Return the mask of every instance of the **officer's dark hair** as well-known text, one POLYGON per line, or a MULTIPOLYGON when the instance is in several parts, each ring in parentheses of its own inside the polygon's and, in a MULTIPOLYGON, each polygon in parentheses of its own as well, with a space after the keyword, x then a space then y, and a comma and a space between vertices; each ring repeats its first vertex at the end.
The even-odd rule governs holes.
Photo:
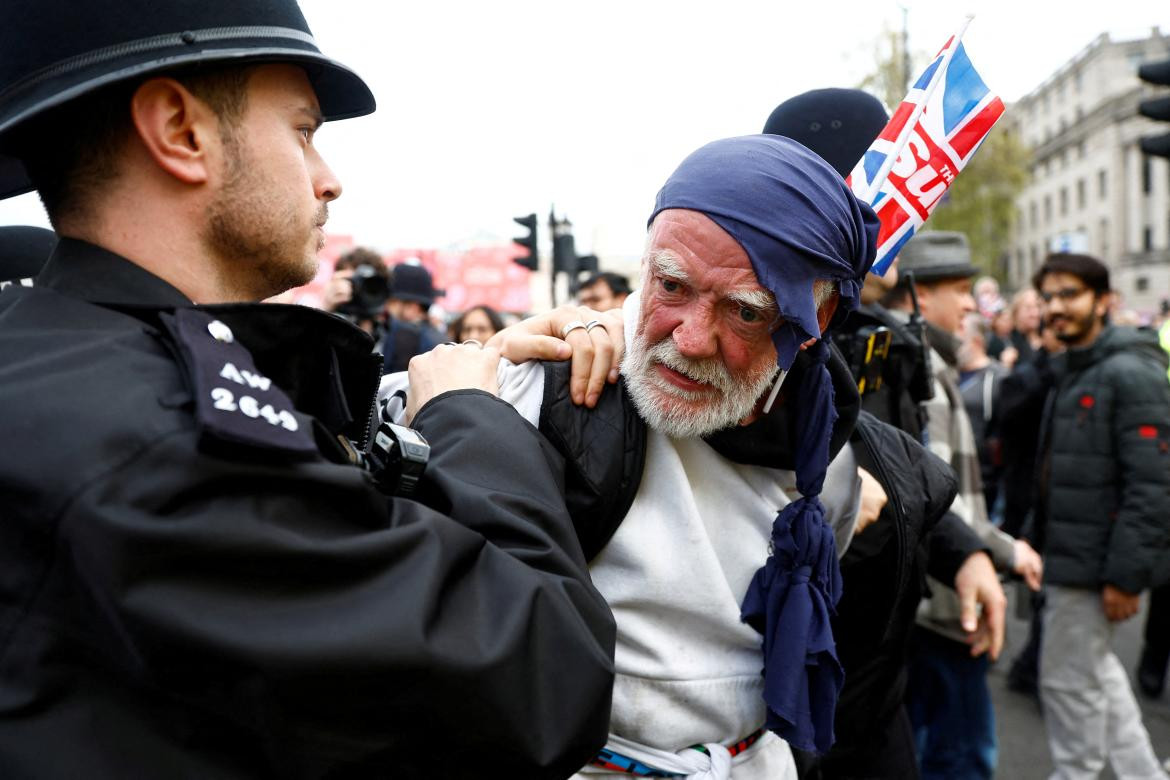
POLYGON ((365 247, 355 247, 340 256, 334 266, 334 271, 353 269, 363 265, 370 266, 388 281, 391 277, 390 271, 387 267, 383 258, 377 252, 365 247))
POLYGON ((246 105, 248 79, 255 66, 189 66, 175 71, 155 73, 135 81, 116 83, 50 110, 13 134, 6 148, 22 160, 40 196, 52 225, 57 228, 61 219, 72 216, 84 219, 100 191, 118 177, 120 153, 134 129, 130 109, 131 99, 140 85, 151 78, 172 77, 217 113, 221 137, 228 143, 236 142, 235 132, 246 105))
POLYGON ((1034 288, 1039 292, 1045 276, 1055 273, 1064 273, 1076 276, 1097 295, 1109 292, 1111 288, 1108 268, 1098 259, 1087 255, 1071 253, 1055 253, 1047 256, 1044 262, 1034 275, 1032 281, 1034 288))
POLYGON ((632 291, 627 277, 611 272, 600 272, 591 276, 581 283, 578 289, 582 290, 591 287, 599 282, 604 282, 610 289, 615 296, 620 295, 628 295, 632 291))

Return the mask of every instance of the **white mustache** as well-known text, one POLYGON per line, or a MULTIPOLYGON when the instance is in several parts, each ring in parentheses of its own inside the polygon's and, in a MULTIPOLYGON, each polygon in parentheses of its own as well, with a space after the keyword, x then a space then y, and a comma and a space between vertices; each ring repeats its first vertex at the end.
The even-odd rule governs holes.
POLYGON ((652 346, 647 353, 649 359, 665 366, 694 381, 711 386, 722 392, 726 392, 734 385, 734 380, 724 365, 715 358, 697 360, 684 357, 678 351, 673 341, 667 338, 652 346))

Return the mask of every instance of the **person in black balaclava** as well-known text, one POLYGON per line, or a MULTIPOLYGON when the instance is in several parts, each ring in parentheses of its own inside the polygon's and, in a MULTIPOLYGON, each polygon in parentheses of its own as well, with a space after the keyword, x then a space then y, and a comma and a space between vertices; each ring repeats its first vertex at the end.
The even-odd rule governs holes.
MULTIPOLYGON (((913 778, 919 775, 913 736, 904 706, 907 643, 921 595, 924 569, 942 582, 954 583, 966 610, 982 603, 984 619, 996 634, 989 648, 994 658, 1001 645, 1005 597, 983 543, 950 511, 933 526, 909 510, 922 504, 920 496, 897 495, 885 473, 874 473, 888 495, 897 497, 888 503, 872 529, 856 535, 840 565, 845 588, 833 621, 839 656, 846 675, 836 717, 837 742, 827 756, 798 755, 802 778, 913 778)), ((922 441, 924 426, 920 405, 930 392, 930 370, 920 332, 883 308, 876 300, 898 280, 895 272, 884 277, 867 275, 861 304, 839 328, 833 344, 850 365, 866 411, 922 441)), ((809 91, 781 103, 768 118, 763 132, 787 136, 812 149, 846 178, 889 119, 879 100, 860 90, 831 88, 809 91)))

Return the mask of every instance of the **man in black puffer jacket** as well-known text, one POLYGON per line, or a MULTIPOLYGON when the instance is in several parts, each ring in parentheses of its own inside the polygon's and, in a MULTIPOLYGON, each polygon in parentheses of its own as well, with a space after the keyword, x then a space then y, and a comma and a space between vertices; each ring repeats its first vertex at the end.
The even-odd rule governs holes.
POLYGON ((1056 776, 1097 776, 1108 759, 1119 777, 1166 777, 1155 756, 1123 667, 1108 645, 1115 625, 1137 613, 1140 593, 1166 576, 1166 552, 1170 544, 1170 386, 1166 378, 1167 358, 1153 333, 1107 325, 1106 316, 1110 295, 1108 269, 1096 259, 1084 255, 1060 254, 1049 256, 1032 281, 1046 303, 1045 322, 1070 349, 1052 360, 1057 384, 1049 402, 1040 460, 1041 502, 1037 510, 1036 538, 1044 555, 1047 598, 1041 659, 1041 692, 1056 776))

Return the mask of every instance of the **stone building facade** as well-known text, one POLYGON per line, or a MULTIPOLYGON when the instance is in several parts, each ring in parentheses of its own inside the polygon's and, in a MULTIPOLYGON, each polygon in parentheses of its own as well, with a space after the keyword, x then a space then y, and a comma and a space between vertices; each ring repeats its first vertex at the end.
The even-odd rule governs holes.
POLYGON ((1110 266, 1113 285, 1123 296, 1123 305, 1147 314, 1155 312, 1163 299, 1170 298, 1170 161, 1144 156, 1137 144, 1141 136, 1170 130, 1169 126, 1149 120, 1136 113, 1139 100, 1159 93, 1136 77, 1139 64, 1170 58, 1170 36, 1153 27, 1149 38, 1116 42, 1103 33, 1041 85, 1012 106, 1005 117, 1008 131, 1017 133, 1032 150, 1030 183, 1018 198, 1011 254, 1007 259, 1007 277, 1011 287, 1023 288, 1049 251, 1081 251, 1102 258, 1110 266))

